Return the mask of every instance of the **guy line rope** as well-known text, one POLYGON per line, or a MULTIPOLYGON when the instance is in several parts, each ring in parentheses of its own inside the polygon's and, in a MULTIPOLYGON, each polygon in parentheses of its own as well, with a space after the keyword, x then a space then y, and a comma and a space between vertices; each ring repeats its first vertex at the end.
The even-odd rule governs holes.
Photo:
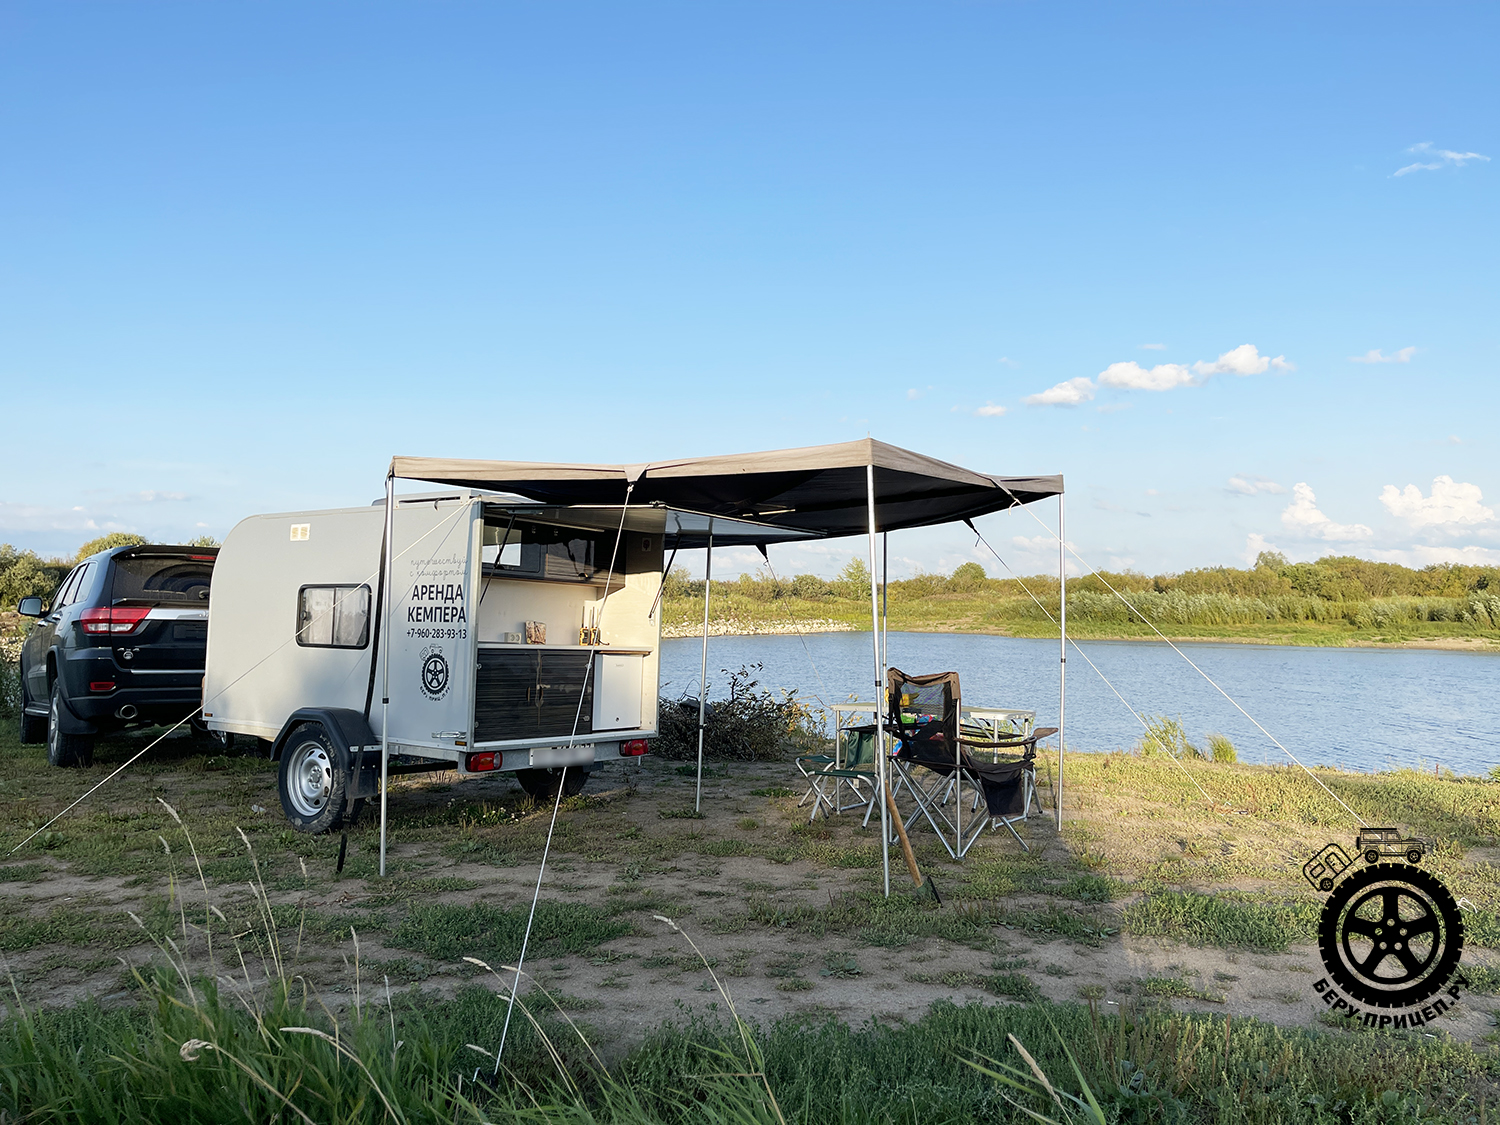
POLYGON ((1134 614, 1143 622, 1270 741, 1279 749, 1363 827, 1367 827, 1369 823, 1320 779, 1313 772, 1190 658, 1100 573, 1033 512, 1027 509, 1032 518, 1091 574, 1096 577, 1134 614))

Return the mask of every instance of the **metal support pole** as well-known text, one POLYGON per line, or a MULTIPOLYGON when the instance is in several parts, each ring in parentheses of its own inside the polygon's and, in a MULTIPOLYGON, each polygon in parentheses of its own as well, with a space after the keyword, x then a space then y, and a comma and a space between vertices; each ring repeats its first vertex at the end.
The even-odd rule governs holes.
POLYGON ((872 622, 872 635, 875 681, 876 757, 878 769, 877 782, 881 789, 882 860, 884 895, 890 897, 890 866, 889 847, 890 827, 887 796, 888 790, 888 767, 884 736, 885 679, 882 666, 882 652, 876 564, 876 517, 873 463, 867 469, 868 545, 872 622))
POLYGON ((387 561, 383 599, 384 605, 384 620, 379 624, 383 631, 381 646, 383 660, 380 805, 379 876, 384 877, 386 873, 387 837, 387 792, 389 757, 389 686, 392 606, 393 574, 396 558, 396 553, 393 535, 394 525, 394 474, 388 471, 386 487, 385 533, 387 548, 387 561))
POLYGON ((700 680, 700 701, 698 725, 697 772, 695 803, 695 812, 701 811, 702 774, 706 717, 708 640, 709 636, 709 620, 711 597, 711 558, 713 535, 713 517, 709 516, 708 525, 708 541, 705 564, 705 597, 700 680))
POLYGON ((1056 827, 1061 831, 1063 820, 1063 787, 1066 675, 1066 567, 1065 510, 1064 495, 1059 492, 1059 533, 1060 645, 1058 747, 1057 787, 1056 800, 1056 827))

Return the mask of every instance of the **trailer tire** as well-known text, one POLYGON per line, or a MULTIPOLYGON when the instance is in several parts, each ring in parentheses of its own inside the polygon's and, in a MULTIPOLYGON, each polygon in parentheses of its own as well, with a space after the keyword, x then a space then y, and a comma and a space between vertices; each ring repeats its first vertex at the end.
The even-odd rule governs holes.
MULTIPOLYGON (((535 800, 551 799, 557 794, 559 782, 564 772, 562 768, 530 768, 516 771, 516 779, 524 791, 535 800)), ((566 769, 566 779, 563 785, 563 796, 568 797, 577 796, 584 788, 592 771, 586 767, 574 766, 566 769)))
POLYGON ((299 832, 317 834, 337 829, 343 824, 350 778, 350 766, 347 753, 338 746, 320 723, 306 723, 296 728, 286 740, 279 763, 278 788, 283 809, 289 823, 299 832))

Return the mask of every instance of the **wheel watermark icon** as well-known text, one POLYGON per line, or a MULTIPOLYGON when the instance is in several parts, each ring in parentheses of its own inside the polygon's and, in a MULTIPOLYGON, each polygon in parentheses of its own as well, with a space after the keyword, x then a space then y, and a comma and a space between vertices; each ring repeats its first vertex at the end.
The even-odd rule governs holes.
POLYGON ((1354 871, 1355 862, 1338 844, 1327 844, 1303 866, 1304 875, 1315 889, 1329 894, 1319 917, 1318 949, 1326 975, 1313 983, 1315 993, 1333 1012, 1378 1028, 1422 1026, 1453 1008, 1468 983, 1459 970, 1465 928, 1458 902, 1435 874, 1416 865, 1433 849, 1431 840, 1404 837, 1394 828, 1363 829, 1355 842, 1355 852, 1367 865, 1354 871))

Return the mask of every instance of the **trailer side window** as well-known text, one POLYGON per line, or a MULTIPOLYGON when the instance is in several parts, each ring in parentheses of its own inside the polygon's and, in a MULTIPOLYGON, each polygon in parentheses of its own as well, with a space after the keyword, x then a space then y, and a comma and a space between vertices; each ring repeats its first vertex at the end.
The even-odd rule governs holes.
POLYGON ((368 644, 371 592, 367 585, 303 586, 299 592, 297 639, 299 645, 311 647, 364 648, 368 644))

